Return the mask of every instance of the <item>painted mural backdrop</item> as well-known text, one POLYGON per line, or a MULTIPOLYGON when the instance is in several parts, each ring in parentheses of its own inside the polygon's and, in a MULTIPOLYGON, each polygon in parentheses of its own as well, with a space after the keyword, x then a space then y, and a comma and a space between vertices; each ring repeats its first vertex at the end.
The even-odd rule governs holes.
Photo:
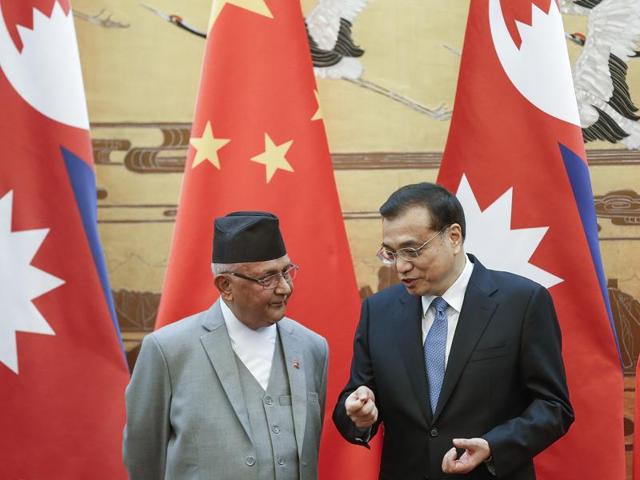
MULTIPOLYGON (((153 328, 166 265, 194 108, 210 4, 209 0, 134 2, 130 0, 75 0, 73 4, 89 109, 98 182, 98 219, 118 315, 131 365, 142 337, 153 328)), ((392 272, 381 266, 375 256, 381 236, 377 209, 391 191, 406 183, 435 180, 448 131, 469 1, 394 0, 303 0, 310 50, 314 63, 340 198, 360 291, 364 297, 396 281, 392 272)), ((603 260, 620 343, 625 377, 627 451, 631 451, 635 363, 640 350, 640 215, 640 125, 637 106, 640 102, 640 4, 635 0, 561 0, 567 40, 572 61, 582 126, 589 158, 603 260)), ((491 122, 492 112, 486 111, 486 121, 491 122)))

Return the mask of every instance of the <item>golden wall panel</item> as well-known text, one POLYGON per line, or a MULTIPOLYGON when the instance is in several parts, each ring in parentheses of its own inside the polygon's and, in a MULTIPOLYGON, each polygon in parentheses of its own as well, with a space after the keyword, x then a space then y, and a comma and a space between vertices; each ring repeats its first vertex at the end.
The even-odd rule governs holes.
MULTIPOLYGON (((152 329, 168 256, 198 85, 204 41, 173 26, 131 0, 73 0, 94 145, 98 187, 98 221, 126 349, 132 363, 142 336, 152 329)), ((436 115, 428 111, 448 112, 452 108, 469 0, 446 2, 431 0, 370 0, 353 23, 353 39, 365 52, 361 59, 364 70, 359 81, 318 79, 318 88, 333 161, 337 186, 361 295, 366 296, 394 282, 395 275, 376 260, 381 230, 377 209, 390 192, 404 184, 436 178, 449 126, 447 115, 436 115)), ((635 385, 634 368, 640 345, 640 152, 602 142, 587 144, 603 261, 619 336, 625 373, 625 429, 630 453, 635 385)), ((210 0, 173 1, 148 0, 155 8, 180 15, 196 28, 206 29, 210 0)), ((640 60, 630 62, 627 78, 634 101, 640 103, 640 60)), ((586 17, 566 16, 566 32, 586 32, 586 17)), ((581 52, 581 46, 568 44, 572 62, 581 52)), ((302 0, 304 12, 310 12, 317 0, 302 0)))

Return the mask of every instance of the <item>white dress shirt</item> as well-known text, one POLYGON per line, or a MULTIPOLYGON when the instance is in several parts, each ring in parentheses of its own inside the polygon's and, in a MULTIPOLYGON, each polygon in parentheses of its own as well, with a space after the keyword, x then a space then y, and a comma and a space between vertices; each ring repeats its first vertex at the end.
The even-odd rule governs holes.
MULTIPOLYGON (((460 275, 456 280, 442 296, 448 305, 446 310, 447 320, 447 338, 445 356, 445 365, 447 364, 450 351, 454 336, 467 287, 473 270, 473 263, 465 256, 465 265, 460 275)), ((430 306, 436 295, 424 295, 422 298, 422 306, 424 314, 422 320, 422 339, 423 345, 427 334, 433 324, 435 316, 435 308, 430 306)))
POLYGON ((222 299, 220 303, 223 316, 230 339, 232 348, 238 357, 258 382, 265 391, 268 386, 277 337, 277 328, 275 324, 255 330, 250 328, 237 319, 235 315, 222 299))

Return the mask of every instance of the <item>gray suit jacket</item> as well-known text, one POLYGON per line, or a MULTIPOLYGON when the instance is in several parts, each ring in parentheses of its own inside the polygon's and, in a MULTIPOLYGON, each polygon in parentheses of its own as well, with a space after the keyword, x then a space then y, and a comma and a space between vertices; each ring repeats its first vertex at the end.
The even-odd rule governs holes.
MULTIPOLYGON (((130 383, 126 391, 127 421, 124 433, 124 461, 132 480, 206 480, 249 480, 257 478, 256 455, 236 362, 218 300, 211 308, 163 328, 145 337, 130 383)), ((317 479, 318 452, 324 412, 327 377, 328 347, 325 339, 286 316, 278 324, 291 392, 295 433, 298 448, 301 480, 317 479)))

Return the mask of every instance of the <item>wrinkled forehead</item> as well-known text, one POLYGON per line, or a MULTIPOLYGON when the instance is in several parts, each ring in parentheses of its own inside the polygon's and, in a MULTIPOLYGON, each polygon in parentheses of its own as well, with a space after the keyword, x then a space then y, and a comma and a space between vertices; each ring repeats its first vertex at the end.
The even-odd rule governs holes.
POLYGON ((285 255, 277 259, 257 262, 246 262, 237 264, 238 270, 250 275, 259 276, 279 272, 287 267, 291 263, 288 255, 285 255))

